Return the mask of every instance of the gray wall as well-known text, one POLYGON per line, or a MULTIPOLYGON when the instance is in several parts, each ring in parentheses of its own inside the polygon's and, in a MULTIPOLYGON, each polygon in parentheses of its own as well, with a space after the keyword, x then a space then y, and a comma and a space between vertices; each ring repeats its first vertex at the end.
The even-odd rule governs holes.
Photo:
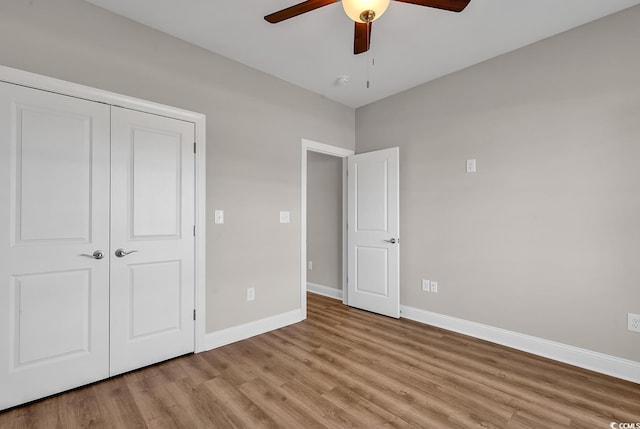
POLYGON ((342 158, 309 151, 307 159, 307 260, 313 262, 313 269, 307 271, 307 281, 321 285, 338 289, 342 289, 342 226, 343 202, 342 189, 343 163, 342 158))
POLYGON ((358 153, 399 145, 401 157, 401 304, 524 333, 640 362, 640 335, 626 330, 627 312, 640 313, 640 53, 640 7, 636 7, 356 110, 356 147, 358 153), (421 278, 439 280, 439 294, 421 293, 421 278), (477 158, 478 173, 465 174, 465 159, 477 158))
POLYGON ((0 64, 207 114, 207 208, 209 216, 207 242, 207 332, 213 331, 300 308, 300 176, 301 139, 305 138, 354 149, 354 111, 324 98, 247 67, 78 0, 1 0, 0 5, 0 64), (216 207, 225 210, 225 225, 213 225, 213 211, 216 207), (291 210, 291 224, 279 224, 279 210, 291 210), (246 287, 256 287, 256 301, 246 302, 246 287))

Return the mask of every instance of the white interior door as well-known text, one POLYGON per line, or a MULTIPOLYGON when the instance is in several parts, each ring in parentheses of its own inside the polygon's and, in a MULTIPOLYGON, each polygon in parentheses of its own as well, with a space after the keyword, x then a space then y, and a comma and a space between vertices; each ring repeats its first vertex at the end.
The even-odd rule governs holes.
POLYGON ((111 258, 111 350, 110 371, 113 375, 194 351, 194 127, 192 123, 116 107, 112 107, 112 119, 111 258), (118 248, 127 254, 118 253, 118 248))
POLYGON ((399 316, 399 148, 392 148, 348 157, 348 234, 348 305, 395 318, 399 316))
POLYGON ((0 410, 5 408, 108 377, 109 240, 109 107, 105 105, 0 82, 0 410))

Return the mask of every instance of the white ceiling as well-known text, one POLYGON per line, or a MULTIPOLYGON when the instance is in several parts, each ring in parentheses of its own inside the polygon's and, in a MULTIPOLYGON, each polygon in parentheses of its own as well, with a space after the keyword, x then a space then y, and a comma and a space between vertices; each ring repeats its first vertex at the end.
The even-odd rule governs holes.
POLYGON ((302 0, 86 0, 94 4, 342 103, 356 108, 588 22, 634 5, 640 4, 640 0, 473 0, 463 12, 456 13, 392 1, 384 16, 373 23, 370 53, 353 56, 353 25, 338 2, 277 24, 268 24, 263 16, 295 4, 302 0), (337 77, 348 75, 351 80, 344 86, 337 84, 337 77), (370 88, 365 88, 369 72, 370 88), (367 66, 374 59, 374 67, 367 66))

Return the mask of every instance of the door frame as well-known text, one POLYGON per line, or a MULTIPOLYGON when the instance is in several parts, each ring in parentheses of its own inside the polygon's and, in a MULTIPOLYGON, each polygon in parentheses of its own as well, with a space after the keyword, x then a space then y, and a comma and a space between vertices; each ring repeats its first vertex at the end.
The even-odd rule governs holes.
POLYGON ((307 315, 307 301, 306 297, 307 289, 307 156, 309 151, 337 157, 342 159, 343 168, 342 179, 343 202, 342 207, 342 242, 343 247, 342 278, 343 303, 347 303, 347 234, 347 167, 346 158, 355 154, 353 150, 343 148, 313 141, 303 138, 301 142, 301 254, 301 263, 300 267, 301 271, 301 302, 300 306, 302 319, 306 319, 307 315))
POLYGON ((203 114, 119 94, 29 72, 0 65, 0 81, 87 100, 126 108, 194 123, 195 127, 195 228, 195 298, 194 307, 198 316, 195 323, 194 344, 194 352, 205 351, 206 315, 205 297, 206 285, 206 241, 206 116, 203 114))

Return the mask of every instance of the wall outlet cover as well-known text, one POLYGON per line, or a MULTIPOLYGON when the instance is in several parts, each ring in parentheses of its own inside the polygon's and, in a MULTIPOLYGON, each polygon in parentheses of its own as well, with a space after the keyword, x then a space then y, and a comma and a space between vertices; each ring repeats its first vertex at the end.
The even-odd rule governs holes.
POLYGON ((246 297, 247 301, 251 301, 255 300, 255 288, 251 287, 249 288, 247 288, 246 292, 247 296, 246 297))
POLYGON ((430 291, 433 293, 438 293, 438 282, 436 281, 431 281, 430 284, 430 291))
POLYGON ((430 290, 430 281, 425 279, 423 279, 421 285, 422 291, 425 292, 429 292, 430 290))

